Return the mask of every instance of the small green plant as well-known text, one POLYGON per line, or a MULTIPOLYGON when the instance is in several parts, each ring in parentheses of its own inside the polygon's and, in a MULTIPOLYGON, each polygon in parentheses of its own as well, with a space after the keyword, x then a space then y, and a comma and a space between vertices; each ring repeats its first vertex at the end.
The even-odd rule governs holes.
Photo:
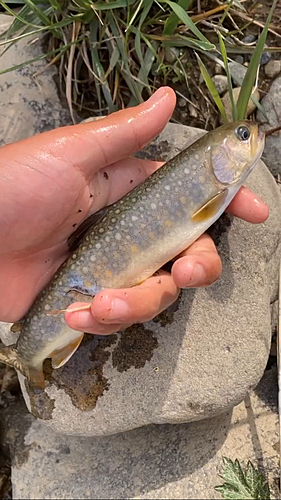
POLYGON ((232 461, 231 459, 224 457, 223 460, 223 468, 222 472, 219 476, 223 479, 224 483, 221 485, 215 487, 215 490, 221 493, 223 499, 244 500, 270 500, 270 492, 268 484, 264 477, 253 465, 250 461, 248 462, 244 472, 238 460, 232 461))
MULTIPOLYGON (((234 102, 233 95, 233 91, 231 79, 231 71, 228 62, 227 49, 223 37, 219 31, 218 33, 220 49, 220 53, 223 59, 224 67, 228 80, 228 89, 230 96, 232 111, 232 117, 233 121, 240 120, 245 118, 249 99, 253 99, 256 105, 264 115, 264 111, 259 103, 252 94, 252 90, 258 75, 260 61, 265 45, 268 31, 271 20, 278 1, 279 0, 274 0, 270 10, 264 27, 254 50, 242 84, 237 103, 234 102)), ((214 101, 222 116, 224 122, 228 121, 223 104, 211 77, 205 65, 204 65, 197 53, 197 58, 199 66, 207 87, 214 101)))

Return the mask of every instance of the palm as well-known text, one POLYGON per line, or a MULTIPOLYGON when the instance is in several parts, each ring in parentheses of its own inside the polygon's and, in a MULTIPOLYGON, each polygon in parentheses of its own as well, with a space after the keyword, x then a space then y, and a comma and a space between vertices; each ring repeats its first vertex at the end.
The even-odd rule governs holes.
POLYGON ((84 154, 82 142, 81 152, 77 157, 77 145, 73 138, 73 127, 62 130, 56 131, 12 145, 3 148, 0 163, 1 174, 0 191, 3 195, 0 234, 1 247, 0 252, 0 272, 6 286, 0 290, 1 318, 13 321, 19 319, 26 311, 38 293, 49 281, 59 266, 68 256, 67 240, 77 226, 91 214, 103 207, 115 201, 132 188, 159 164, 152 162, 144 162, 130 158, 111 163, 109 169, 102 150, 96 157, 96 161, 84 154), (62 135, 67 138, 62 157, 60 140, 62 135), (15 310, 15 300, 20 290, 22 294, 21 300, 15 310), (103 168, 99 168, 103 156, 103 168))

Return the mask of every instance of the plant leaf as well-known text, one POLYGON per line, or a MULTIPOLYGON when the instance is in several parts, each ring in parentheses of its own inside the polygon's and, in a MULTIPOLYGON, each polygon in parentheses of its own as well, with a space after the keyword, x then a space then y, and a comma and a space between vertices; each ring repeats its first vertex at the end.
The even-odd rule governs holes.
POLYGON ((244 118, 246 113, 247 108, 254 84, 261 56, 263 51, 267 36, 268 29, 272 16, 277 4, 278 0, 274 0, 269 13, 261 35, 259 37, 257 44, 250 61, 247 71, 245 75, 239 95, 237 103, 237 119, 239 120, 244 118))
POLYGON ((251 462, 248 462, 245 472, 242 469, 241 465, 237 459, 233 462, 230 458, 223 457, 223 470, 220 476, 224 481, 223 485, 216 486, 215 490, 220 492, 223 499, 248 500, 270 500, 270 492, 268 484, 262 474, 256 469, 254 467, 251 462))
POLYGON ((228 121, 225 110, 223 104, 223 103, 219 95, 216 87, 206 67, 198 55, 198 54, 195 53, 199 66, 200 70, 205 82, 208 89, 212 97, 222 116, 224 122, 227 123, 228 121))
POLYGON ((166 1, 161 3, 165 3, 169 5, 177 16, 193 33, 198 39, 204 42, 208 47, 209 45, 209 49, 214 49, 214 45, 210 43, 206 37, 202 34, 182 7, 178 4, 169 0, 164 0, 166 1))
POLYGON ((231 76, 228 64, 228 60, 227 55, 225 48, 224 42, 222 36, 220 32, 218 32, 219 41, 220 45, 221 53, 223 60, 228 82, 228 90, 231 104, 232 108, 232 113, 233 121, 236 122, 237 120, 237 109, 236 105, 234 101, 233 93, 231 76))
MULTIPOLYGON (((165 23, 163 31, 163 35, 168 35, 173 34, 177 26, 179 21, 179 17, 173 12, 167 19, 165 23)), ((184 9, 186 11, 189 7, 192 2, 190 1, 192 0, 178 0, 178 5, 184 9)))

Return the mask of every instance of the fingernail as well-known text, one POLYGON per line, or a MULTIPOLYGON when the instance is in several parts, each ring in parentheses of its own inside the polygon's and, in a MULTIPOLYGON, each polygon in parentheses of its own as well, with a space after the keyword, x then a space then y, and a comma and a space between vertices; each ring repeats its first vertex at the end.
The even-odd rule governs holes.
POLYGON ((151 101, 149 102, 156 100, 156 101, 161 97, 162 97, 169 92, 170 88, 166 86, 162 86, 164 87, 161 87, 149 97, 148 101, 151 101))
POLYGON ((129 309, 128 303, 125 301, 119 298, 114 298, 111 303, 111 309, 109 314, 109 318, 110 320, 121 321, 121 322, 126 320, 128 315, 129 309))
POLYGON ((203 285, 206 280, 206 272, 204 268, 201 264, 196 263, 194 266, 194 268, 188 287, 203 285))

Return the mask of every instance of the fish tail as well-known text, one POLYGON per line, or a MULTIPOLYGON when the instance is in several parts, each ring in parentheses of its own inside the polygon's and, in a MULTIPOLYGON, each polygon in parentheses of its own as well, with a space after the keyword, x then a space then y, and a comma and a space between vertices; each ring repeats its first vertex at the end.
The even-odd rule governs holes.
POLYGON ((28 382, 31 387, 36 388, 45 389, 45 383, 43 371, 43 366, 39 367, 33 367, 28 365, 23 361, 18 352, 14 344, 13 346, 7 346, 1 349, 0 350, 0 362, 1 362, 11 367, 20 372, 23 376, 27 378, 28 382))

